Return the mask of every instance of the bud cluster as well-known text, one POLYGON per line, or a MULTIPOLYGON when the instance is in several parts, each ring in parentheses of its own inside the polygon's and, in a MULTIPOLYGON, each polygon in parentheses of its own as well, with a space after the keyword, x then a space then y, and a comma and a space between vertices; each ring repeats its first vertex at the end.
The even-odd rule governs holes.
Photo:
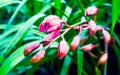
MULTIPOLYGON (((110 36, 109 32, 104 29, 105 28, 101 26, 96 24, 96 15, 94 20, 91 19, 85 22, 86 23, 77 24, 73 26, 72 25, 70 26, 65 22, 61 20, 58 16, 53 15, 49 15, 51 16, 47 16, 40 24, 39 27, 39 31, 42 32, 46 32, 47 34, 42 40, 40 43, 34 43, 30 45, 27 46, 24 50, 24 55, 27 56, 39 47, 41 43, 45 48, 45 46, 48 47, 44 50, 41 50, 37 53, 31 58, 31 63, 36 63, 40 62, 44 58, 46 51, 50 46, 52 44, 50 43, 55 41, 55 37, 56 38, 60 35, 62 38, 63 39, 59 42, 57 50, 58 52, 58 59, 62 59, 66 56, 69 51, 69 48, 71 51, 75 51, 78 47, 79 46, 81 46, 80 49, 80 50, 85 52, 89 52, 95 48, 96 47, 98 47, 98 44, 89 43, 89 44, 83 46, 84 42, 89 39, 90 36, 95 36, 96 32, 101 32, 104 39, 105 46, 106 45, 108 45, 110 40, 110 36), (74 37, 71 43, 70 42, 70 47, 69 44, 65 40, 63 36, 66 35, 64 34, 70 30, 71 29, 73 29, 78 31, 78 34, 74 36, 74 37), (82 39, 80 38, 81 34, 81 32, 84 30, 88 30, 89 32, 88 36, 86 36, 86 37, 82 39), (67 28, 63 30, 63 34, 61 31, 61 29, 63 22, 66 27, 67 28), (82 46, 80 45, 82 44, 82 46)), ((88 7, 85 11, 85 16, 92 16, 97 14, 98 12, 98 8, 94 7, 96 6, 90 6, 92 7, 88 7)), ((105 54, 98 60, 98 64, 102 64, 106 62, 108 55, 106 51, 105 54)))

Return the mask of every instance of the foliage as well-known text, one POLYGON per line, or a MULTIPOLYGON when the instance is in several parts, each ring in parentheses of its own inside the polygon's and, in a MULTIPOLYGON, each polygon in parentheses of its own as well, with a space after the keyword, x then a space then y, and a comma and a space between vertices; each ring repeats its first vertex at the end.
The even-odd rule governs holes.
MULTIPOLYGON (((45 75, 83 75, 103 75, 103 73, 107 73, 109 75, 120 75, 120 58, 119 54, 120 50, 120 35, 119 31, 120 25, 120 9, 119 5, 120 1, 118 0, 111 0, 113 1, 107 0, 57 0, 0 0, 0 75, 34 75, 38 74, 45 75), (97 63, 98 59, 95 59, 87 53, 85 53, 79 50, 80 46, 75 52, 70 51, 63 60, 58 60, 57 55, 57 49, 60 39, 56 40, 55 43, 51 46, 42 62, 35 64, 34 65, 29 62, 30 58, 34 55, 27 56, 29 57, 24 57, 23 51, 26 46, 36 41, 41 41, 44 36, 46 36, 46 33, 40 32, 38 31, 38 27, 40 23, 41 23, 45 16, 52 15, 56 15, 58 16, 64 21, 71 25, 81 22, 82 18, 83 17, 87 19, 91 19, 89 18, 84 16, 84 12, 87 7, 92 6, 92 5, 97 6, 95 7, 99 8, 99 12, 97 15, 97 19, 96 23, 100 25, 105 27, 105 28, 110 31, 111 37, 115 39, 115 41, 108 50, 108 56, 107 71, 105 72, 104 69, 104 65, 102 66, 98 66, 97 63)), ((70 45, 71 42, 74 36, 77 34, 76 31, 71 30, 66 34, 65 38, 69 45, 70 45)), ((94 41, 92 36, 86 43, 90 43, 92 42, 96 43, 96 39, 94 41)), ((96 48, 93 52, 100 57, 100 54, 98 53, 100 49, 96 48)), ((88 34, 88 31, 84 31, 82 34, 84 34, 80 37, 83 38, 88 34)), ((103 42, 103 40, 100 41, 100 47, 104 47, 103 42)), ((44 47, 40 47, 41 50, 44 47)), ((104 52, 104 49, 105 48, 101 48, 101 50, 103 49, 104 52)), ((64 26, 61 28, 65 28, 64 26)), ((96 35, 100 35, 102 34, 98 34, 96 35)))

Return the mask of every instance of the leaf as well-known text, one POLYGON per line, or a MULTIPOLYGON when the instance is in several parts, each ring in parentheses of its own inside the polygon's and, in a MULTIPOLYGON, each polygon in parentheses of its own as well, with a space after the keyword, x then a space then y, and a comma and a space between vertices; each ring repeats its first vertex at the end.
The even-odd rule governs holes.
POLYGON ((78 75, 82 75, 83 69, 82 70, 83 66, 83 53, 80 49, 80 45, 77 50, 77 66, 78 68, 77 69, 78 75))
MULTIPOLYGON (((61 70, 60 75, 67 75, 67 74, 69 70, 70 64, 72 59, 71 58, 69 55, 65 55, 67 56, 65 57, 63 65, 61 70)), ((72 53, 71 57, 73 55, 72 53)))
POLYGON ((69 17, 65 17, 67 16, 71 16, 70 15, 72 11, 72 9, 68 6, 67 6, 64 12, 65 14, 66 16, 61 17, 63 18, 61 19, 65 22, 67 22, 68 18, 69 17))
POLYGON ((54 0, 55 5, 54 5, 58 10, 56 10, 55 9, 56 15, 60 16, 62 14, 58 11, 59 10, 61 10, 61 0, 54 0))
POLYGON ((15 0, 17 1, 11 0, 1 0, 0 3, 0 8, 5 6, 7 5, 19 3, 22 1, 15 0))
POLYGON ((27 0, 22 0, 13 14, 10 19, 7 26, 6 27, 5 31, 7 31, 9 28, 11 24, 15 18, 21 7, 25 4, 27 0))
POLYGON ((9 53, 12 49, 20 40, 25 34, 26 36, 26 34, 33 23, 39 18, 45 16, 44 14, 36 14, 36 15, 29 19, 18 31, 15 35, 15 36, 11 41, 10 43, 6 48, 3 53, 4 54, 5 53, 9 53))
MULTIPOLYGON (((78 70, 77 68, 78 75, 82 75, 83 71, 83 51, 80 50, 80 46, 78 46, 77 51, 77 64, 78 70)), ((85 30, 81 32, 81 36, 80 37, 81 39, 85 37, 87 32, 87 30, 85 30)))
MULTIPOLYGON (((18 64, 21 61, 25 58, 23 52, 25 47, 29 44, 31 44, 31 43, 28 43, 28 44, 24 45, 14 51, 7 59, 5 59, 4 63, 1 65, 1 67, 0 67, 0 73, 1 75, 7 75, 8 72, 18 64), (9 61, 9 62, 8 62, 9 61)), ((33 43, 33 42, 32 42, 33 43)))
POLYGON ((120 7, 119 6, 120 0, 112 0, 112 23, 111 30, 111 34, 113 34, 115 25, 117 20, 118 20, 120 13, 120 7))
POLYGON ((25 46, 27 45, 23 46, 19 48, 7 58, 1 66, 0 69, 0 74, 3 75, 7 75, 8 72, 16 65, 23 59, 24 59, 23 51, 25 46), (9 62, 8 63, 8 61, 9 61, 9 62))
POLYGON ((120 48, 120 40, 118 36, 117 37, 116 33, 113 32, 113 35, 117 42, 120 48))

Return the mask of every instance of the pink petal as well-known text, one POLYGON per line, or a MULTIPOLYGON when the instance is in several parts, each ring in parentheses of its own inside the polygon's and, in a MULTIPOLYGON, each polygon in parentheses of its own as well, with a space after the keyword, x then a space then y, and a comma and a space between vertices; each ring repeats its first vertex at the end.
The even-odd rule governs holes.
POLYGON ((44 32, 45 30, 45 23, 41 23, 39 26, 39 30, 40 32, 44 32))

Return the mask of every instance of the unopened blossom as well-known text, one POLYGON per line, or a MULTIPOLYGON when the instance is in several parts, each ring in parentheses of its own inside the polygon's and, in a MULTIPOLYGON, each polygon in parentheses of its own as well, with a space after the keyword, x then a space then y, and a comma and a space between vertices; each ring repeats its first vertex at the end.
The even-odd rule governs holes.
POLYGON ((97 27, 97 31, 102 31, 104 28, 101 26, 97 25, 96 29, 97 27))
POLYGON ((88 23, 89 31, 89 33, 91 36, 95 34, 97 30, 96 27, 96 23, 92 20, 91 19, 88 23))
POLYGON ((85 16, 90 16, 94 15, 98 13, 98 8, 94 6, 90 6, 92 7, 88 7, 85 11, 85 16))
POLYGON ((93 44, 90 44, 83 46, 79 49, 85 52, 91 51, 91 50, 95 48, 95 45, 93 44))
POLYGON ((58 58, 61 59, 65 57, 69 50, 69 46, 66 41, 62 40, 62 42, 61 40, 58 46, 58 58))
POLYGON ((30 62, 33 64, 41 62, 45 55, 46 51, 45 50, 41 50, 31 58, 30 62))
POLYGON ((81 41, 80 44, 83 44, 87 39, 88 41, 89 36, 84 37, 81 41))
POLYGON ((103 54, 98 61, 98 65, 102 65, 106 63, 104 62, 107 62, 108 57, 108 53, 107 52, 103 54))
POLYGON ((45 36, 43 39, 44 43, 43 41, 43 46, 46 46, 47 45, 54 39, 59 35, 60 31, 61 30, 56 30, 54 31, 53 31, 45 36))
POLYGON ((76 35, 73 39, 71 43, 70 48, 72 51, 75 51, 77 48, 80 42, 80 36, 78 35, 76 35))
POLYGON ((35 50, 40 46, 40 43, 39 42, 35 42, 25 47, 24 51, 24 55, 27 56, 28 55, 35 50))
POLYGON ((109 32, 103 29, 102 32, 104 39, 105 44, 108 44, 110 41, 110 36, 109 32))
POLYGON ((49 15, 51 16, 47 16, 39 26, 39 31, 42 32, 51 32, 55 30, 60 30, 61 26, 62 26, 62 22, 59 17, 54 15, 49 15))

